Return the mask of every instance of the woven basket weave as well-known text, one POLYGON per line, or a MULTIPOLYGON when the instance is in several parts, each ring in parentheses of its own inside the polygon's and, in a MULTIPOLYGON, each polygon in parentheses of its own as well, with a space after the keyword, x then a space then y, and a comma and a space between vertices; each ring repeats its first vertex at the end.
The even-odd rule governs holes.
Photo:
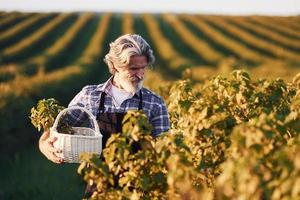
POLYGON ((62 158, 69 163, 80 163, 80 155, 83 153, 91 153, 100 155, 102 150, 102 135, 100 132, 99 127, 95 118, 91 112, 86 109, 82 107, 76 106, 72 106, 61 111, 56 118, 54 124, 50 129, 51 137, 57 137, 57 140, 53 144, 54 147, 58 149, 62 149, 62 153, 56 155, 62 158), (94 130, 90 128, 84 127, 71 127, 75 131, 74 135, 59 133, 57 130, 58 123, 62 115, 71 110, 76 110, 74 109, 83 111, 88 114, 94 125, 94 130))

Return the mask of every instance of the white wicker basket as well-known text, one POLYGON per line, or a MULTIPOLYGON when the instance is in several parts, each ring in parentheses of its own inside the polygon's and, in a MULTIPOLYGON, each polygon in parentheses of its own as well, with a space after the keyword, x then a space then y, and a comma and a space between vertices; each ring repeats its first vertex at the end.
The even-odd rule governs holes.
POLYGON ((91 153, 100 155, 102 150, 102 135, 100 132, 99 127, 95 118, 91 112, 86 109, 82 107, 76 106, 72 106, 61 111, 56 118, 54 124, 50 129, 51 137, 57 137, 57 140, 53 143, 54 147, 58 149, 62 149, 62 153, 56 155, 63 158, 66 162, 71 163, 80 163, 80 154, 85 152, 87 153, 91 153), (71 127, 75 131, 74 135, 68 134, 59 133, 57 130, 58 122, 62 115, 68 111, 77 109, 85 112, 88 114, 94 125, 95 130, 85 127, 71 127))

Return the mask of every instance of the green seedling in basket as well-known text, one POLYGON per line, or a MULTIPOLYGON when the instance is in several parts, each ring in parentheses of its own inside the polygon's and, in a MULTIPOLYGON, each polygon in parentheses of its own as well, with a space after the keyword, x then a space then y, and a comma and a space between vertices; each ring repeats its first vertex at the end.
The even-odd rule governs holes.
MULTIPOLYGON (((31 120, 31 122, 40 132, 42 128, 45 131, 49 130, 51 126, 53 126, 55 119, 59 113, 61 111, 65 108, 64 107, 59 105, 59 102, 53 98, 48 98, 50 99, 45 99, 39 100, 37 105, 36 108, 34 107, 31 108, 31 114, 29 117, 31 120)), ((74 134, 74 130, 69 126, 66 119, 64 119, 59 121, 57 130, 61 133, 70 134, 74 134)))

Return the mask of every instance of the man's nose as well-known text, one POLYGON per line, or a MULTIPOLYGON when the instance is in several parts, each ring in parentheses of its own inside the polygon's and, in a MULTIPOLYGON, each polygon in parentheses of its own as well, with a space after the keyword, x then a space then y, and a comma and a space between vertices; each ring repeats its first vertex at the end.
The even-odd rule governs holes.
POLYGON ((144 70, 139 70, 136 72, 136 76, 140 79, 142 79, 144 75, 144 70))

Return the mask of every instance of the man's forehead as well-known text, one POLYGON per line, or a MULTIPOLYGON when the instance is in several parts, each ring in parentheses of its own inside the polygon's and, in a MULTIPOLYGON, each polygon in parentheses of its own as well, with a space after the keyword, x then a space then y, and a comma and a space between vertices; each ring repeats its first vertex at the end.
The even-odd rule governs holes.
POLYGON ((148 65, 147 58, 146 56, 132 56, 130 57, 129 68, 134 67, 146 67, 148 65))
POLYGON ((148 64, 147 63, 141 64, 142 63, 138 64, 130 64, 129 63, 128 68, 144 68, 148 66, 148 64))

